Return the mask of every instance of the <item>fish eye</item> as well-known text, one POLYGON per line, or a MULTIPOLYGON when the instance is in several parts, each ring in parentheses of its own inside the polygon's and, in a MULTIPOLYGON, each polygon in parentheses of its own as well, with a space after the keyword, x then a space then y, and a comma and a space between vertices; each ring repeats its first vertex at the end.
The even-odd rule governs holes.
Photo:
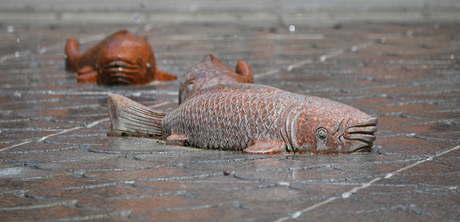
POLYGON ((320 139, 325 139, 328 133, 326 129, 322 127, 321 127, 319 128, 318 128, 316 132, 316 136, 320 139))
POLYGON ((186 88, 187 92, 191 92, 193 90, 194 86, 194 85, 195 84, 191 83, 187 85, 186 88))

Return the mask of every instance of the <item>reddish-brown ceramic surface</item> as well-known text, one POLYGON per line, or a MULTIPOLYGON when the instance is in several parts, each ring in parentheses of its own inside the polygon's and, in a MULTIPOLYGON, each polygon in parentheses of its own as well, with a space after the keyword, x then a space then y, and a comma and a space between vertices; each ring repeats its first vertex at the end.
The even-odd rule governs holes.
POLYGON ((347 105, 323 98, 292 93, 268 86, 252 84, 225 84, 206 88, 193 95, 185 101, 176 109, 168 113, 162 113, 141 105, 121 96, 110 95, 108 101, 109 116, 112 122, 112 133, 119 134, 125 133, 129 134, 159 136, 167 140, 168 144, 177 144, 201 148, 239 150, 250 153, 306 152, 311 153, 347 153, 361 151, 370 151, 375 137, 377 119, 347 105))
POLYGON ((230 70, 229 68, 225 66, 222 62, 212 55, 208 53, 201 62, 192 67, 189 71, 184 77, 181 82, 179 90, 179 105, 189 97, 202 89, 212 86, 220 84, 237 83, 254 83, 254 79, 252 71, 247 63, 242 60, 238 60, 235 71, 230 70))
POLYGON ((125 30, 114 33, 84 53, 80 54, 78 42, 74 37, 67 41, 65 52, 66 70, 73 71, 78 73, 78 82, 90 82, 102 85, 130 85, 145 84, 154 81, 163 81, 174 80, 177 78, 175 75, 159 70, 156 65, 153 50, 147 41, 125 30))

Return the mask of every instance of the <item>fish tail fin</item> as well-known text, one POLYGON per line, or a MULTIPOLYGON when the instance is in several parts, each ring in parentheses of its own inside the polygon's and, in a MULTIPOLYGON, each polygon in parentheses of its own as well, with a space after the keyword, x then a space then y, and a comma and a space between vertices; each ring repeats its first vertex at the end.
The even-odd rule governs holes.
POLYGON ((66 70, 71 71, 76 71, 77 69, 76 64, 76 60, 79 55, 80 55, 79 50, 79 44, 77 40, 77 39, 73 38, 68 39, 66 43, 65 50, 65 62, 66 70))
POLYGON ((155 76, 153 80, 160 81, 169 81, 176 80, 177 78, 177 76, 173 74, 157 69, 155 75, 155 76))
POLYGON ((138 103, 120 95, 110 94, 108 97, 108 111, 111 122, 111 133, 115 135, 123 135, 140 136, 149 137, 162 138, 162 121, 166 114, 155 110, 151 108, 138 103))
POLYGON ((242 60, 238 60, 237 63, 235 71, 242 76, 246 83, 254 83, 254 79, 252 70, 246 62, 242 60))

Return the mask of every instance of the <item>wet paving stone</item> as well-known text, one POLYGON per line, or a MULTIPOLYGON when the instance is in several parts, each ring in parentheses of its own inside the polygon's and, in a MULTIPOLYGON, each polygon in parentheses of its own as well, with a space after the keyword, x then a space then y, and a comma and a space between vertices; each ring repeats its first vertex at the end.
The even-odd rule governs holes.
POLYGON ((282 24, 260 24, 233 22, 144 22, 127 24, 99 23, 80 24, 72 23, 12 22, 0 21, 0 221, 84 221, 350 221, 458 221, 460 217, 459 197, 460 123, 460 30, 457 22, 438 23, 427 21, 410 23, 394 22, 350 22, 329 26, 297 25, 293 32, 282 24), (377 139, 371 152, 341 155, 249 155, 233 151, 206 150, 167 145, 155 139, 131 137, 107 137, 110 127, 107 112, 107 94, 120 94, 146 105, 164 111, 172 110, 177 107, 179 81, 154 83, 142 86, 108 87, 77 83, 76 74, 66 72, 63 58, 65 41, 72 36, 80 41, 80 51, 86 50, 108 35, 120 29, 129 29, 147 40, 154 50, 159 69, 176 74, 180 78, 207 54, 212 54, 233 70, 238 59, 244 59, 253 70, 256 83, 269 85, 293 92, 329 98, 355 107, 379 118, 377 139))

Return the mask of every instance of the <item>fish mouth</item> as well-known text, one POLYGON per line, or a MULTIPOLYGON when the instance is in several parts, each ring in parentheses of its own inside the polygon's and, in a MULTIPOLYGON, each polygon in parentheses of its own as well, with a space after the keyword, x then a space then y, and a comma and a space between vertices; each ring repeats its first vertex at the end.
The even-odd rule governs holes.
POLYGON ((137 64, 133 64, 129 62, 121 60, 115 60, 108 63, 103 67, 102 74, 106 78, 107 78, 109 86, 110 85, 127 85, 135 83, 136 77, 140 72, 140 68, 137 64))
POLYGON ((352 142, 350 150, 352 152, 367 152, 371 151, 371 147, 373 146, 373 142, 377 139, 374 134, 377 130, 376 126, 379 120, 375 117, 370 117, 359 123, 348 128, 343 136, 346 139, 352 142))

